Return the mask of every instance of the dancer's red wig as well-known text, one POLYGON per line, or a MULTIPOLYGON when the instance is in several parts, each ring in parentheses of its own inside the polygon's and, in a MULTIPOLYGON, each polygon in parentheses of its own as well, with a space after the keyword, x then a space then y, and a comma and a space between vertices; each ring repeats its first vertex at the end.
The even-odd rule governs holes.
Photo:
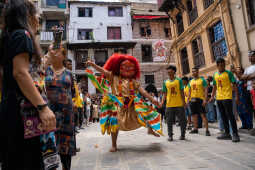
POLYGON ((118 53, 114 54, 109 58, 104 66, 104 70, 105 69, 112 72, 115 75, 119 75, 120 73, 120 66, 123 61, 127 60, 131 62, 136 65, 135 66, 136 72, 133 78, 139 79, 140 77, 140 66, 138 61, 135 57, 123 54, 119 54, 118 53))

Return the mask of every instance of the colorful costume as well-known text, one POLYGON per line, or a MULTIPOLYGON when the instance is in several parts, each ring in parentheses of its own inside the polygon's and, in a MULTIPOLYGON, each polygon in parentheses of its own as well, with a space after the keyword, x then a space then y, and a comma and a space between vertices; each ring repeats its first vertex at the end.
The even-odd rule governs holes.
POLYGON ((104 67, 107 70, 111 72, 111 76, 106 78, 102 77, 95 77, 91 70, 85 70, 88 76, 94 85, 104 96, 101 103, 101 107, 100 122, 103 135, 106 131, 108 134, 117 132, 117 130, 127 131, 134 130, 142 126, 146 127, 150 127, 158 134, 162 135, 161 116, 155 109, 142 100, 141 96, 138 91, 140 84, 135 78, 131 79, 125 78, 119 75, 120 63, 126 60, 134 60, 137 62, 136 69, 136 77, 140 77, 140 70, 139 65, 137 61, 133 56, 129 56, 117 54, 115 54, 108 60, 104 67))

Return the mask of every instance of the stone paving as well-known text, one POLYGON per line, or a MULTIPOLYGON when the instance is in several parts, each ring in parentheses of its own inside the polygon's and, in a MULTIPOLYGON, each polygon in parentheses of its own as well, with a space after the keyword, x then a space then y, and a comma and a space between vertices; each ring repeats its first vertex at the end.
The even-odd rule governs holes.
MULTIPOLYGON (((118 140, 118 144, 119 151, 115 153, 110 153, 109 149, 111 145, 111 141, 110 136, 104 135, 106 136, 101 135, 99 124, 94 124, 84 130, 81 130, 77 137, 77 144, 82 150, 72 159, 72 170, 184 170, 188 169, 209 170, 255 170, 255 138, 248 135, 241 135, 241 143, 233 143, 230 141, 220 141, 216 139, 218 131, 217 129, 210 129, 212 136, 206 137, 203 129, 197 134, 193 135, 187 134, 187 141, 179 141, 180 132, 179 128, 174 127, 174 132, 175 134, 173 142, 168 142, 166 136, 158 138, 148 135, 146 128, 141 128, 135 131, 125 132, 120 132, 118 140)), ((166 126, 164 123, 164 132, 167 136, 166 126)))

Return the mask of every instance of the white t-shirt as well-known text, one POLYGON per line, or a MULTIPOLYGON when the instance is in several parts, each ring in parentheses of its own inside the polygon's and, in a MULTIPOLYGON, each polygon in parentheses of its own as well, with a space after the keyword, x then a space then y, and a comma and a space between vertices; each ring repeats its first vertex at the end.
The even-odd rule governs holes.
MULTIPOLYGON (((252 65, 248 67, 245 69, 244 75, 247 75, 255 73, 255 65, 252 65)), ((252 81, 248 81, 247 84, 247 90, 250 90, 248 91, 252 90, 252 81)))

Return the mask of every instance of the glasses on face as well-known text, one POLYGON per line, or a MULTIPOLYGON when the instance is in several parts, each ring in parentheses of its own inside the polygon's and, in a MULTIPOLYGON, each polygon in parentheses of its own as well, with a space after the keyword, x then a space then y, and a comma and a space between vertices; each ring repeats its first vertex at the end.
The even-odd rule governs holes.
POLYGON ((253 51, 249 51, 248 54, 249 57, 254 56, 255 56, 255 50, 251 50, 253 51))

